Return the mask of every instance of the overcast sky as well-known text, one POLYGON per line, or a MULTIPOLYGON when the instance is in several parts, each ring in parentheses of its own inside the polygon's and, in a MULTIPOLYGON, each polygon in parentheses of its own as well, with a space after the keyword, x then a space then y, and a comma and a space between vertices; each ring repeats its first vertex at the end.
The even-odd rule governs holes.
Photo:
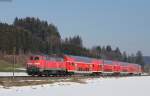
POLYGON ((149 44, 150 38, 150 0, 13 0, 10 2, 5 2, 5 0, 0 0, 0 21, 2 22, 13 23, 14 18, 16 17, 23 18, 21 17, 32 16, 37 17, 41 19, 41 20, 45 20, 56 25, 57 26, 62 37, 63 38, 76 35, 80 35, 83 38, 84 46, 89 47, 89 48, 95 45, 111 45, 113 48, 118 47, 123 51, 127 51, 127 53, 134 53, 138 50, 142 51, 144 55, 150 55, 150 42, 149 44))

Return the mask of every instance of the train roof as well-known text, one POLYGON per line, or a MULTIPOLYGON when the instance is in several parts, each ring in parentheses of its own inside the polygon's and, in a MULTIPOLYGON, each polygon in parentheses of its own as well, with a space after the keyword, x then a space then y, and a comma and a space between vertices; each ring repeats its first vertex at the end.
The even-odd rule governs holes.
MULTIPOLYGON (((101 60, 103 59, 98 59, 90 57, 80 56, 70 55, 66 55, 68 56, 79 62, 81 62, 92 63, 94 59, 95 60, 101 60)), ((55 58, 61 57, 61 58, 64 56, 58 56, 54 54, 54 55, 38 54, 33 54, 29 56, 42 56, 55 57, 53 58, 57 57, 55 58)), ((142 66, 139 64, 131 63, 118 61, 120 64, 125 66, 128 65, 133 64, 131 65, 135 65, 142 66)), ((112 60, 104 60, 104 63, 109 64, 113 64, 114 61, 112 60)))
POLYGON ((126 65, 133 65, 140 66, 140 64, 132 63, 124 62, 120 62, 120 64, 125 66, 126 65))
POLYGON ((108 60, 104 60, 104 64, 113 64, 114 61, 108 60))
POLYGON ((92 63, 93 60, 97 60, 94 58, 87 57, 79 56, 69 55, 69 56, 79 62, 81 62, 92 63))

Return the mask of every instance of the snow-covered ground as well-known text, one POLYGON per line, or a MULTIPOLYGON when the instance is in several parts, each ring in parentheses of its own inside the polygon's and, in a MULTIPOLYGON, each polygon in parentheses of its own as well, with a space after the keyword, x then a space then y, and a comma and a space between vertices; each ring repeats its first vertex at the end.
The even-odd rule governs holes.
POLYGON ((61 82, 53 84, 41 85, 34 86, 18 87, 13 87, 6 89, 1 86, 0 89, 0 96, 150 96, 150 90, 149 92, 150 82, 150 77, 148 76, 144 76, 146 77, 131 77, 113 78, 106 78, 90 79, 86 80, 87 82, 87 84, 83 84, 67 82, 61 82))
MULTIPOLYGON (((13 72, 0 72, 0 76, 13 76, 13 72)), ((23 72, 16 72, 15 71, 14 76, 28 76, 27 73, 23 72)), ((0 94, 0 96, 1 96, 1 95, 0 94)))

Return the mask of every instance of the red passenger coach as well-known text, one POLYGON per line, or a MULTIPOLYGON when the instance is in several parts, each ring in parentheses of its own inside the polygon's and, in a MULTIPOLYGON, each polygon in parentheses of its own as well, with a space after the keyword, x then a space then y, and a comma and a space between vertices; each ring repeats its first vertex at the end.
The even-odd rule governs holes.
POLYGON ((104 60, 103 69, 104 72, 107 73, 113 73, 114 62, 110 60, 104 60))
POLYGON ((113 70, 113 71, 115 74, 119 74, 121 71, 121 67, 120 62, 116 61, 114 61, 113 70))
POLYGON ((121 70, 121 74, 129 74, 129 70, 130 64, 125 62, 120 62, 121 70))
POLYGON ((142 71, 140 71, 141 67, 139 65, 135 64, 130 64, 129 69, 129 73, 132 74, 138 74, 142 71))
POLYGON ((66 64, 66 68, 68 72, 79 73, 92 73, 97 74, 101 72, 102 72, 102 60, 98 60, 93 58, 78 56, 72 56, 68 55, 70 56, 65 56, 66 64))

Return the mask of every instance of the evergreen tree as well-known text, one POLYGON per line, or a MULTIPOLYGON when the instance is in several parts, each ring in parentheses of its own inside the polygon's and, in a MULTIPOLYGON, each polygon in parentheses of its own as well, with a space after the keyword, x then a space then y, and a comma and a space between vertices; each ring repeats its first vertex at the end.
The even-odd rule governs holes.
POLYGON ((15 26, 20 28, 25 29, 31 32, 32 40, 32 42, 29 42, 34 46, 31 46, 31 51, 33 52, 37 52, 48 53, 46 54, 50 53, 55 52, 53 53, 58 53, 60 49, 60 38, 61 38, 57 29, 53 24, 49 24, 45 21, 40 20, 39 18, 29 17, 18 19, 16 16, 14 23, 15 26))
POLYGON ((135 63, 139 64, 143 67, 144 67, 144 63, 143 56, 141 51, 137 51, 136 56, 136 58, 135 63))
POLYGON ((127 58, 128 60, 127 55, 125 51, 123 52, 122 61, 127 62, 127 58))
POLYGON ((106 48, 107 53, 108 52, 112 52, 112 49, 110 45, 107 45, 106 48))
POLYGON ((131 57, 132 56, 128 55, 127 60, 128 63, 132 63, 131 57))
POLYGON ((106 54, 106 50, 105 46, 103 46, 101 52, 101 58, 103 59, 107 59, 106 54))
POLYGON ((131 59, 131 63, 136 63, 136 60, 134 59, 136 59, 134 54, 132 53, 130 57, 131 59))
POLYGON ((115 52, 115 60, 121 61, 122 57, 122 55, 119 48, 117 47, 114 52, 115 52))

